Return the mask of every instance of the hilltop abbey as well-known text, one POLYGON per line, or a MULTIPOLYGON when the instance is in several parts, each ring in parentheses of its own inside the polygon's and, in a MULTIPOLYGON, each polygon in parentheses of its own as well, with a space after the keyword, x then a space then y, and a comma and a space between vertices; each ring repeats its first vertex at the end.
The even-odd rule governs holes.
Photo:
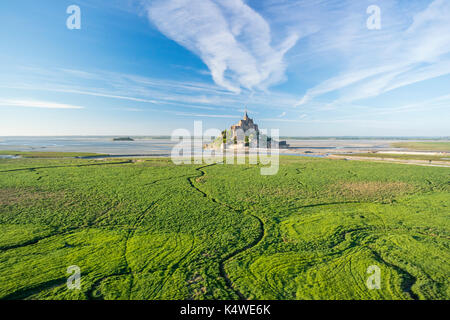
MULTIPOLYGON (((258 126, 253 119, 248 116, 247 110, 245 110, 244 117, 236 124, 231 126, 230 129, 222 131, 221 136, 217 137, 211 144, 203 146, 207 149, 219 149, 223 150, 228 149, 244 149, 248 147, 255 148, 266 147, 270 148, 272 143, 271 138, 261 134, 258 126), (262 142, 265 145, 261 145, 262 142)), ((283 140, 280 144, 281 148, 287 146, 283 140)))
POLYGON ((254 123, 253 119, 249 118, 247 112, 248 111, 245 111, 244 118, 238 122, 238 124, 231 126, 231 130, 233 134, 233 138, 237 136, 238 129, 239 130, 243 130, 245 134, 248 131, 253 131, 257 134, 259 134, 259 132, 258 125, 254 123))
MULTIPOLYGON (((230 128, 231 134, 224 131, 222 134, 222 138, 226 140, 231 138, 231 144, 235 146, 235 148, 244 148, 250 146, 250 143, 254 147, 259 147, 259 137, 260 135, 258 125, 254 123, 253 119, 249 118, 246 109, 243 119, 239 121, 237 125, 232 125, 230 128)), ((228 141, 228 145, 230 145, 230 141, 228 141)), ((222 147, 224 147, 224 143, 222 147)))
POLYGON ((280 148, 287 148, 286 141, 278 141, 279 133, 279 129, 270 129, 271 137, 266 135, 266 129, 259 129, 259 126, 248 115, 246 110, 244 116, 238 123, 223 131, 213 128, 203 132, 202 121, 194 121, 194 140, 187 129, 178 129, 173 132, 171 140, 180 142, 172 148, 172 161, 176 164, 206 163, 210 164, 215 163, 232 163, 236 160, 238 164, 244 164, 248 160, 250 164, 257 164, 259 159, 261 163, 270 164, 270 166, 261 168, 261 175, 272 175, 278 173, 278 157, 280 148), (202 144, 207 141, 211 143, 202 144), (247 153, 250 157, 246 157, 247 153))

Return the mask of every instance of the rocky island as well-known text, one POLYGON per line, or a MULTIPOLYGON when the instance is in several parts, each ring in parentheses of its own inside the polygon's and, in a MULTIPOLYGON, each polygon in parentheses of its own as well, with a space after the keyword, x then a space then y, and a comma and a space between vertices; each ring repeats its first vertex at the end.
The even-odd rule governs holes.
POLYGON ((113 141, 133 141, 135 140, 130 137, 116 137, 118 138, 114 138, 113 141))

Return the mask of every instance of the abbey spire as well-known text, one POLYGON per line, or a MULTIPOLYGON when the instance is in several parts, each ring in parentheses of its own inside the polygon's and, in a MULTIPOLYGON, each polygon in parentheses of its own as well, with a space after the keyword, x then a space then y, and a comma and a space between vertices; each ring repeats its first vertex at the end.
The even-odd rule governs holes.
POLYGON ((245 107, 245 111, 243 120, 248 120, 249 118, 247 112, 247 107, 245 107))

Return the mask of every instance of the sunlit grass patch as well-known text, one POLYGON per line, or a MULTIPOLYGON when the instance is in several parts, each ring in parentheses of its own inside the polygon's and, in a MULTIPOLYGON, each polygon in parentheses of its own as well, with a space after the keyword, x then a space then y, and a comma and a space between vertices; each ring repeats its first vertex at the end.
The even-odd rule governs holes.
POLYGON ((391 199, 399 195, 410 193, 415 190, 414 186, 405 182, 395 181, 341 181, 335 184, 334 184, 329 187, 329 192, 346 199, 352 199, 356 201, 362 201, 382 199, 381 200, 391 199))
POLYGON ((450 152, 450 142, 440 142, 422 141, 418 141, 416 142, 400 142, 392 143, 392 146, 398 148, 406 148, 415 150, 426 151, 445 151, 450 152))
POLYGON ((28 188, 4 188, 0 190, 0 206, 9 206, 18 204, 23 205, 32 206, 39 202, 44 200, 59 199, 64 197, 64 192, 51 192, 39 190, 35 190, 28 188))

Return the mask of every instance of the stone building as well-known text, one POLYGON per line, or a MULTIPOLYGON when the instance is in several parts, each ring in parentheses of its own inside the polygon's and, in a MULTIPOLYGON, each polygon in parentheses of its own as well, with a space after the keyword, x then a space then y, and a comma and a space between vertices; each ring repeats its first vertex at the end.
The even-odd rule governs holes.
POLYGON ((259 133, 258 125, 254 123, 253 119, 249 118, 247 112, 248 111, 245 111, 244 118, 238 122, 238 124, 231 126, 231 130, 234 138, 236 135, 237 130, 243 130, 245 134, 248 131, 254 130, 257 133, 259 133))
POLYGON ((233 145, 238 148, 248 147, 251 143, 254 147, 258 147, 259 131, 258 125, 254 123, 253 119, 248 117, 247 111, 246 110, 243 119, 239 121, 237 125, 232 125, 229 132, 224 131, 223 138, 225 138, 225 132, 228 139, 232 139, 227 143, 233 145))
MULTIPOLYGON (((211 144, 203 146, 206 148, 211 149, 219 149, 223 150, 228 149, 244 149, 248 147, 255 148, 266 147, 270 148, 272 143, 271 138, 261 134, 258 126, 253 119, 249 118, 246 110, 243 118, 236 124, 231 126, 230 129, 223 131, 221 136, 216 138, 211 144), (260 140, 267 141, 260 146, 260 140)), ((283 148, 288 146, 285 141, 281 141, 279 146, 283 148)))

